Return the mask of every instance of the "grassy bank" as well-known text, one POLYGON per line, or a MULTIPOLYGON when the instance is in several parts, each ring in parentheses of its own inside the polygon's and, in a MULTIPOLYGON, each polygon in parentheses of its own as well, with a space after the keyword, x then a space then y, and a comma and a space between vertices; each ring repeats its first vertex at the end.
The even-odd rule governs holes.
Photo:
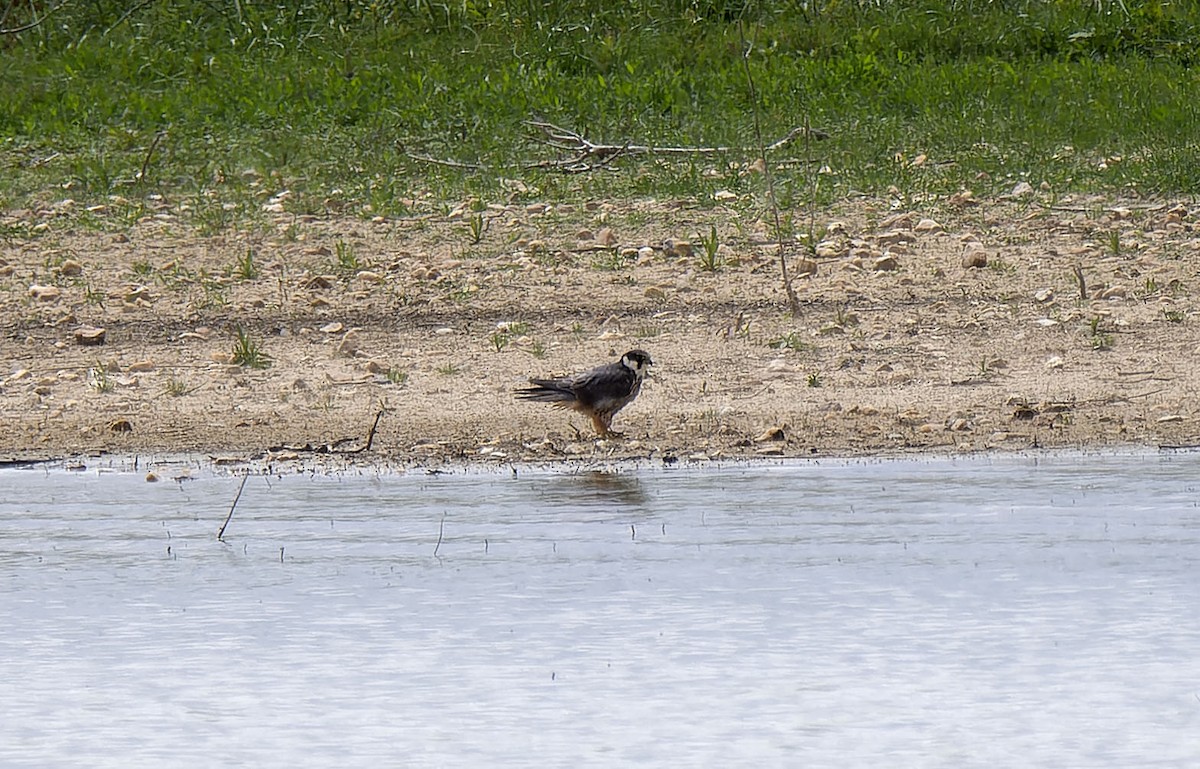
POLYGON ((566 199, 648 195, 708 198, 717 190, 761 194, 762 177, 740 173, 753 154, 739 151, 703 158, 618 158, 609 169, 573 174, 525 166, 557 156, 532 135, 524 121, 537 116, 609 143, 754 146, 756 110, 768 142, 807 122, 830 137, 815 143, 797 141, 771 156, 787 163, 778 177, 778 198, 785 208, 894 186, 911 195, 942 195, 968 186, 980 195, 1005 192, 1021 179, 1053 190, 1189 194, 1200 188, 1200 75, 1195 74, 1200 8, 1193 2, 915 0, 751 3, 693 0, 406 3, 310 0, 282 8, 244 1, 64 4, 39 24, 32 10, 46 4, 13 3, 0 26, 12 31, 0 36, 4 86, 0 91, 0 209, 34 207, 61 199, 107 203, 106 224, 137 218, 156 195, 181 203, 199 226, 215 230, 253 217, 267 197, 287 189, 287 210, 390 215, 467 196, 566 199), (482 166, 483 170, 430 163, 414 156, 482 166))

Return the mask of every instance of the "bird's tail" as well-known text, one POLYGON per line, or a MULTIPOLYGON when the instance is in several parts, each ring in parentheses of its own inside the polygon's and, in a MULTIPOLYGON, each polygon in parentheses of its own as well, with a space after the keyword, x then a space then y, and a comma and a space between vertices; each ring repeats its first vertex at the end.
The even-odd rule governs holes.
POLYGON ((575 395, 561 383, 554 380, 530 379, 531 386, 516 389, 516 398, 540 402, 557 403, 566 403, 576 400, 575 395))

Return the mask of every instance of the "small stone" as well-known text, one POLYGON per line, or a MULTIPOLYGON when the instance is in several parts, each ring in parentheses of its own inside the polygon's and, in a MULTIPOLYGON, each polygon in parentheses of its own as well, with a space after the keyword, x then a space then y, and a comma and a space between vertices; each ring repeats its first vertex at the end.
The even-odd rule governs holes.
POLYGON ((77 261, 73 259, 66 259, 59 266, 57 272, 64 277, 77 277, 81 275, 83 271, 82 265, 77 261))
POLYGON ((338 356, 353 357, 359 352, 361 344, 361 334, 355 329, 346 332, 338 346, 337 351, 338 356))
POLYGON ((105 344, 106 329, 89 326, 82 326, 74 331, 74 336, 76 343, 82 346, 97 346, 105 344))
POLYGON ((1017 184, 1010 193, 1010 196, 1017 199, 1022 199, 1032 197, 1035 193, 1034 187, 1027 182, 1022 181, 1017 184))
POLYGON ((714 200, 721 202, 727 202, 737 199, 737 195, 731 191, 725 190, 719 190, 713 193, 714 200))
POLYGON ((1064 367, 1065 363, 1061 356, 1053 356, 1046 360, 1046 367, 1052 370, 1062 369, 1064 367))
POLYGON ((118 433, 128 433, 133 431, 133 427, 131 423, 128 419, 120 418, 109 423, 108 428, 111 432, 118 433))
POLYGON ((1054 290, 1046 287, 1035 292, 1034 297, 1036 301, 1043 304, 1052 301, 1055 297, 1054 290))
POLYGON ((1126 290, 1124 286, 1117 285, 1108 288, 1102 291, 1100 295, 1101 299, 1107 300, 1124 299, 1126 296, 1126 290))
POLYGON ((607 248, 612 248, 616 246, 617 242, 617 238, 612 228, 608 227, 602 227, 596 234, 594 239, 597 245, 607 248))
POLYGON ((320 275, 314 275, 309 277, 302 282, 302 287, 312 290, 322 290, 331 288, 335 282, 336 278, 332 276, 320 275))
POLYGON ((886 254, 875 259, 872 264, 872 269, 877 272, 896 271, 899 267, 899 262, 894 256, 886 254))
POLYGON ((149 483, 154 483, 160 481, 159 476, 152 471, 149 471, 145 477, 145 481, 149 483))
POLYGON ((819 258, 830 259, 837 258, 841 258, 849 254, 849 247, 836 241, 830 241, 826 240, 818 243, 815 249, 815 255, 819 258))
POLYGON ((980 244, 979 243, 969 244, 962 258, 962 266, 965 268, 985 268, 988 264, 988 257, 986 252, 980 244))
POLYGON ((877 243, 882 247, 910 242, 914 239, 910 232, 902 230, 893 230, 877 236, 877 243))
POLYGON ((30 286, 28 293, 35 300, 41 302, 50 303, 58 301, 61 297, 62 293, 58 287, 49 285, 41 285, 35 284, 30 286))
POLYGON ((364 283, 377 284, 383 283, 385 279, 382 275, 376 272, 368 270, 358 271, 356 275, 356 279, 364 283))
POLYGON ((646 298, 658 301, 664 301, 666 297, 665 293, 660 287, 651 286, 645 289, 644 294, 646 298))
POLYGON ((319 331, 328 334, 334 334, 341 333, 344 329, 344 325, 339 322, 332 322, 320 327, 319 331))
POLYGON ((1168 415, 1157 418, 1155 422, 1162 424, 1184 422, 1184 416, 1175 414, 1177 415, 1168 415))
POLYGON ((779 442, 786 441, 786 434, 783 426, 779 426, 770 428, 755 438, 755 443, 774 442, 779 442))
POLYGON ((935 234, 943 232, 944 228, 936 221, 930 218, 923 218, 914 226, 914 231, 924 233, 935 234))
POLYGON ((668 239, 663 242, 663 251, 666 256, 676 258, 693 258, 694 254, 694 249, 691 243, 687 241, 677 241, 672 239, 668 239))
POLYGON ((816 274, 818 270, 818 265, 815 260, 804 258, 798 258, 793 265, 794 275, 808 277, 816 274))
POLYGON ((952 206, 961 208, 971 206, 978 205, 978 201, 975 200, 973 191, 968 190, 964 190, 950 195, 947 199, 947 203, 952 206))

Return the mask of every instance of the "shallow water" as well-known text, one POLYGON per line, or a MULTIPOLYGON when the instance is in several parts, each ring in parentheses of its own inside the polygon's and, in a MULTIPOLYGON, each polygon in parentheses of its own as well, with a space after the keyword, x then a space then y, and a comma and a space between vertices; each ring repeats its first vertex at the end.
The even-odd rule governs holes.
POLYGON ((617 473, 469 472, 447 475, 354 473, 249 478, 222 543, 215 539, 240 480, 208 472, 183 482, 146 483, 140 471, 0 470, 0 766, 581 766, 1030 767, 1200 766, 1200 455, 1060 456, 629 470, 617 473))

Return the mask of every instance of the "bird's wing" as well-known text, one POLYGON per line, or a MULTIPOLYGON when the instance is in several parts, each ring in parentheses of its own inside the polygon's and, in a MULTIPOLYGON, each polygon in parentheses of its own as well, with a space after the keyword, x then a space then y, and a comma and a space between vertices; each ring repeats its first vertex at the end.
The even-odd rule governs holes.
POLYGON ((609 364, 578 375, 572 379, 570 387, 577 395, 584 394, 593 402, 597 402, 610 399, 619 399, 628 396, 632 388, 634 379, 633 373, 622 364, 609 364))

